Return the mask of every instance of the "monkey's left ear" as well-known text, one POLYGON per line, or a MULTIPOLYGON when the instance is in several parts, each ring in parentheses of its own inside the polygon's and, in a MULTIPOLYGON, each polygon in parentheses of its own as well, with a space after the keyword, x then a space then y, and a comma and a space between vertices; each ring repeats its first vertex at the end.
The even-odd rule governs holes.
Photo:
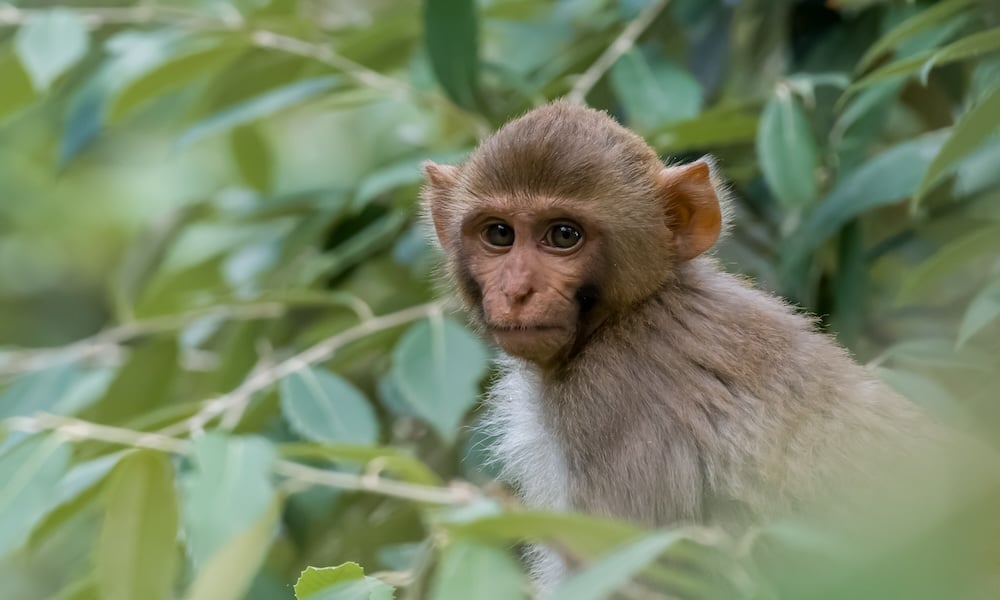
POLYGON ((704 158, 690 164, 665 167, 658 173, 657 182, 660 197, 664 203, 668 218, 668 223, 675 237, 675 250, 680 260, 690 260, 708 250, 720 236, 722 224, 722 214, 719 200, 712 176, 711 165, 708 159, 704 158))

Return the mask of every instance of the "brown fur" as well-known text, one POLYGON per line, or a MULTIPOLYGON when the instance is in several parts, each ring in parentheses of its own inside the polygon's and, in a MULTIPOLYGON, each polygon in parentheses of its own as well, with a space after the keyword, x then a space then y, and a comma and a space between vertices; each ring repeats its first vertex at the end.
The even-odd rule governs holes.
POLYGON ((714 242, 721 228, 717 181, 708 164, 665 168, 649 146, 601 112, 554 102, 512 122, 482 144, 462 167, 429 166, 425 200, 448 260, 448 268, 474 318, 512 356, 490 393, 493 426, 501 438, 496 450, 507 477, 530 505, 628 518, 651 526, 689 521, 736 526, 776 516, 811 513, 816 506, 827 512, 849 511, 858 490, 865 490, 938 433, 916 408, 889 389, 789 305, 722 271, 710 258, 694 257, 714 242), (527 242, 501 254, 482 247, 477 217, 481 213, 513 223, 519 235, 551 215, 572 217, 585 231, 584 248, 565 260, 527 242), (558 332, 509 336, 490 327, 497 319, 508 325, 544 321, 560 324, 558 332), (594 286, 595 306, 585 311, 573 293, 584 285, 594 286))

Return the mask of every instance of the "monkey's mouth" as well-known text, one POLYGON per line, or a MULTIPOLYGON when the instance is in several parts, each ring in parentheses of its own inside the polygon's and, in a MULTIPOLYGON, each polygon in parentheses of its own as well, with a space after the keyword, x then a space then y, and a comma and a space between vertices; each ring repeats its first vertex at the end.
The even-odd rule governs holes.
POLYGON ((491 323, 486 326, 491 332, 500 334, 509 333, 537 333, 558 330, 563 328, 556 325, 535 324, 501 324, 491 323))

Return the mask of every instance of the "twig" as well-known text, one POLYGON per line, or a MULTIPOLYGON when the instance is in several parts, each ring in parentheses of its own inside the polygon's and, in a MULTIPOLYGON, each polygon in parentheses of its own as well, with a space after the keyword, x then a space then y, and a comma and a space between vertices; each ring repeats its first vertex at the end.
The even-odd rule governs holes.
MULTIPOLYGON (((362 475, 322 469, 305 465, 288 460, 281 459, 274 462, 273 469, 276 474, 300 483, 326 486, 355 491, 363 491, 425 503, 448 505, 465 504, 481 496, 476 488, 468 484, 456 482, 446 488, 417 484, 382 478, 373 473, 362 475)), ((32 417, 14 417, 1 422, 9 429, 34 433, 48 431, 72 440, 93 440, 137 448, 143 448, 181 455, 191 454, 192 446, 190 442, 158 433, 136 431, 47 413, 39 413, 32 417)))
POLYGON ((120 352, 122 344, 140 337, 177 330, 203 318, 218 317, 230 320, 248 320, 277 318, 285 314, 287 306, 277 302, 264 302, 257 304, 215 306, 179 314, 126 323, 62 347, 14 351, 0 351, 0 377, 45 369, 68 362, 82 360, 102 355, 120 352))
POLYGON ((231 429, 237 425, 253 394, 272 385, 281 379, 304 368, 328 359, 342 347, 376 332, 392 328, 439 313, 442 309, 439 303, 433 302, 407 308, 396 312, 369 319, 330 337, 283 361, 261 370, 245 379, 240 385, 227 394, 208 400, 198 413, 189 418, 162 429, 160 433, 165 435, 198 434, 213 420, 220 415, 225 415, 221 424, 224 429, 231 429))
POLYGON ((581 105, 586 103, 586 97, 594 87, 619 58, 633 47, 639 37, 652 23, 671 0, 654 0, 645 6, 636 18, 627 24, 619 35, 598 58, 576 81, 565 99, 575 104, 581 105))

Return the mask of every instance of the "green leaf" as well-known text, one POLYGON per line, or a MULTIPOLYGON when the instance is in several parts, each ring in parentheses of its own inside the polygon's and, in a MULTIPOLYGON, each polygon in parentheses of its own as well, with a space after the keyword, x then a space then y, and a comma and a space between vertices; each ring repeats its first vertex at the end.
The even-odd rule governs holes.
POLYGON ((185 596, 185 600, 239 600, 244 598, 259 568, 269 551, 276 526, 281 514, 282 503, 281 498, 274 496, 262 512, 236 534, 217 552, 208 561, 200 571, 185 596))
POLYGON ((20 109, 34 101, 35 96, 31 80, 28 74, 24 69, 19 59, 12 53, 4 50, 0 55, 0 79, 3 83, 3 92, 0 96, 0 122, 8 115, 20 109))
POLYGON ((339 463, 367 465, 374 462, 382 472, 388 472, 405 481, 428 485, 442 485, 442 480, 430 468, 406 450, 390 446, 363 446, 344 444, 281 444, 279 449, 282 456, 293 459, 323 459, 339 463))
POLYGON ((357 210, 361 210, 374 199, 391 190, 408 185, 414 185, 422 182, 424 178, 422 164, 429 159, 439 163, 456 163, 465 159, 469 153, 468 150, 434 154, 416 159, 409 158, 381 168, 367 175, 359 184, 350 205, 357 210))
POLYGON ((478 30, 477 8, 475 0, 424 0, 424 38, 434 75, 450 99, 461 107, 472 110, 478 106, 479 86, 478 30))
POLYGON ((120 462, 127 452, 121 452, 107 455, 75 465, 60 480, 54 495, 54 505, 59 506, 69 503, 102 480, 120 462))
POLYGON ((89 34, 85 24, 75 12, 60 7, 34 14, 28 22, 18 30, 15 39, 15 48, 34 84, 35 90, 46 91, 54 80, 85 56, 89 45, 89 34))
POLYGON ((54 507, 52 499, 70 460, 70 448, 55 436, 43 436, 39 435, 27 438, 0 455, 0 511, 0 557, 21 546, 27 539, 33 528, 54 507))
POLYGON ((684 536, 678 530, 653 533, 612 552, 596 561, 581 572, 563 581, 554 591, 551 596, 552 600, 598 600, 609 597, 615 590, 628 581, 684 536))
POLYGON ((86 419, 107 424, 120 424, 165 405, 170 395, 172 382, 177 372, 178 349, 175 341, 171 339, 154 339, 145 342, 133 349, 127 361, 118 371, 104 396, 83 412, 86 419))
POLYGON ((96 569, 102 598, 109 600, 131 600, 140 598, 152 600, 172 598, 174 578, 179 565, 177 544, 178 518, 172 466, 168 457, 158 452, 150 451, 138 451, 123 459, 110 478, 105 515, 96 551, 96 569))
POLYGON ((478 510, 467 519, 463 512, 445 514, 439 517, 436 523, 456 536, 471 538, 491 543, 502 542, 518 543, 523 541, 556 543, 574 551, 582 558, 593 558, 620 545, 635 539, 640 535, 640 530, 631 524, 598 517, 571 513, 524 512, 480 515, 478 510))
POLYGON ((947 389, 929 377, 910 371, 881 367, 877 370, 880 378, 893 388, 897 392, 924 409, 930 414, 950 424, 961 427, 969 424, 968 415, 947 389))
POLYGON ((800 270, 807 264, 812 252, 838 231, 847 222, 872 209, 897 202, 909 196, 915 191, 921 174, 943 143, 948 131, 939 131, 925 135, 892 147, 877 155, 839 181, 832 191, 805 217, 800 225, 786 241, 782 255, 782 271, 786 281, 799 278, 800 270))
POLYGON ((193 468, 181 477, 182 503, 182 514, 187 548, 199 572, 203 571, 216 553, 259 519, 273 501, 275 494, 270 475, 275 453, 273 446, 263 438, 245 437, 230 437, 217 433, 209 433, 194 441, 193 468))
POLYGON ((488 355, 482 343, 462 326, 448 319, 435 319, 420 322, 407 331, 400 339, 393 351, 393 363, 390 377, 409 409, 428 422, 443 439, 450 443, 455 439, 457 428, 465 413, 476 401, 478 394, 478 383, 486 372, 488 355))
POLYGON ((942 278, 961 269, 971 260, 983 255, 1000 255, 1000 224, 978 229, 950 242, 937 251, 934 255, 912 270, 904 280, 897 300, 902 303, 915 302, 933 284, 942 278))
POLYGON ((242 179, 255 189, 265 193, 271 189, 273 177, 273 156, 267 140, 261 133, 258 128, 251 125, 245 125, 233 129, 229 136, 230 150, 242 179))
POLYGON ((699 82, 685 71, 665 60, 650 61, 639 49, 633 48, 616 61, 609 74, 611 84, 617 97, 623 105, 630 124, 639 129, 648 131, 675 122, 693 119, 700 112, 702 101, 702 91, 699 82))
POLYGON ((171 60, 166 61, 128 83, 113 100, 108 115, 109 122, 116 122, 144 104, 169 92, 221 68, 239 55, 244 49, 235 45, 223 44, 214 47, 192 51, 171 60))
POLYGON ((738 109, 715 109, 701 113, 697 118, 670 124, 647 135, 656 150, 677 152, 714 146, 740 144, 749 142, 754 140, 758 130, 758 116, 754 113, 738 109))
POLYGON ((470 598, 486 600, 504 600, 528 597, 525 578, 518 564, 507 551, 494 546, 471 540, 457 540, 447 547, 436 570, 430 596, 434 600, 464 600, 470 598))
POLYGON ((957 344, 961 346, 1000 316, 1000 279, 995 279, 977 294, 970 303, 966 310, 959 328, 957 344))
POLYGON ((818 192, 814 173, 819 165, 818 152, 807 119, 787 88, 779 87, 777 92, 770 98, 762 113, 757 136, 757 149, 762 170, 773 193, 782 204, 789 207, 807 206, 814 201, 818 192))
POLYGON ((283 378, 280 384, 282 414, 294 430, 305 438, 315 441, 333 443, 374 444, 379 437, 378 424, 373 408, 362 392, 340 376, 322 369, 306 367, 283 378))
POLYGON ((394 588, 376 578, 365 576, 362 568, 355 562, 347 562, 337 566, 321 568, 307 567, 301 574, 294 586, 296 600, 393 600, 394 588))
POLYGON ((181 134, 176 144, 179 149, 186 148, 202 139, 272 115, 278 112, 307 101, 333 88, 341 80, 333 75, 302 80, 271 90, 265 93, 238 103, 199 121, 181 134))
POLYGON ((994 133, 1000 130, 1000 86, 971 108, 958 119, 950 135, 924 173, 912 200, 913 207, 916 208, 923 197, 943 176, 951 172, 960 160, 978 148, 994 133))
POLYGON ((840 102, 858 90, 879 81, 894 77, 911 75, 921 71, 927 72, 932 68, 971 58, 1000 49, 1000 27, 998 27, 964 37, 938 50, 927 50, 906 58, 887 64, 854 83, 846 90, 840 102))
POLYGON ((112 369, 87 370, 73 362, 20 376, 0 394, 0 419, 18 416, 30 416, 37 412, 44 412, 65 415, 74 414, 90 405, 104 394, 114 373, 112 369))
POLYGON ((980 352, 974 348, 956 348, 953 340, 946 338, 916 338, 897 343, 885 350, 884 355, 891 358, 896 362, 918 367, 922 370, 929 368, 979 371, 984 372, 994 372, 997 367, 997 356, 980 352))
POLYGON ((860 72, 868 69, 875 60, 885 53, 897 47, 906 39, 922 31, 939 25, 949 17, 964 10, 980 0, 948 0, 931 6, 907 19, 885 34, 874 44, 866 52, 856 66, 856 71, 860 72))

